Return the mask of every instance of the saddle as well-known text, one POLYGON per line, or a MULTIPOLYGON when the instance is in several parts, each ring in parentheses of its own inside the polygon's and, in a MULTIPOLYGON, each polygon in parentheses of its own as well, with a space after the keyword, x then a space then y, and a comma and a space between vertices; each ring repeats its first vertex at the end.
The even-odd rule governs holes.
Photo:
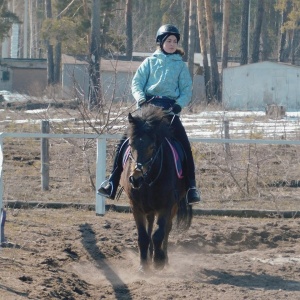
MULTIPOLYGON (((167 144, 168 144, 170 149, 170 153, 172 156, 178 178, 180 179, 184 178, 183 171, 183 166, 185 159, 185 153, 183 148, 179 142, 177 140, 173 139, 167 139, 166 137, 167 144)), ((129 158, 130 152, 130 147, 128 144, 128 140, 126 140, 122 146, 123 150, 122 159, 122 161, 123 169, 125 165, 129 158)))

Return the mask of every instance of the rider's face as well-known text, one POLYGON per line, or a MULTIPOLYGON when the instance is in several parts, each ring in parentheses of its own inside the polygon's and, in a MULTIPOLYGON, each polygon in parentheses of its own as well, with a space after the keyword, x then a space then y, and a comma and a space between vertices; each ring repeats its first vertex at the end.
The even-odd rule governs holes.
POLYGON ((176 36, 172 35, 170 35, 165 41, 163 44, 163 50, 168 53, 174 53, 177 49, 177 45, 178 45, 176 36))

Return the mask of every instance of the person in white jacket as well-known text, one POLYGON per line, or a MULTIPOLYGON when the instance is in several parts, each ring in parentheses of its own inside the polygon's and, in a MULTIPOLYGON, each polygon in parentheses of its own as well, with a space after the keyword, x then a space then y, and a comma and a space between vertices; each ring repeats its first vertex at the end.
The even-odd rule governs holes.
MULTIPOLYGON (((178 43, 180 39, 180 35, 179 30, 173 25, 167 24, 160 27, 157 32, 156 41, 158 48, 152 55, 144 60, 133 77, 132 84, 132 94, 136 101, 139 107, 149 104, 161 107, 166 111, 171 113, 169 116, 170 121, 175 137, 183 147, 186 155, 186 166, 187 190, 186 199, 189 204, 194 204, 200 202, 200 194, 196 186, 195 173, 195 167, 190 144, 185 130, 178 115, 183 107, 187 105, 190 101, 192 96, 192 80, 188 69, 185 63, 182 59, 184 52, 178 48, 178 43)), ((98 193, 111 199, 115 198, 117 188, 123 168, 121 155, 119 155, 126 139, 126 135, 120 141, 114 165, 113 171, 108 179, 101 184, 98 193)))

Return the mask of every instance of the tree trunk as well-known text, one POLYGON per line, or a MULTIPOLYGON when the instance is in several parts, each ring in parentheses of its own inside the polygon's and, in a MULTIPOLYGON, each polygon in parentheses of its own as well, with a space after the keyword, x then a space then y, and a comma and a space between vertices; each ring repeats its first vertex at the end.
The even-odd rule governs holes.
MULTIPOLYGON (((61 61, 62 43, 60 39, 58 38, 56 38, 55 52, 55 56, 54 73, 54 83, 56 84, 60 83, 61 65, 61 61)), ((58 11, 57 21, 58 20, 61 18, 61 11, 58 11)))
POLYGON ((189 0, 185 0, 184 20, 184 26, 183 33, 182 46, 185 53, 184 57, 183 58, 184 61, 187 61, 189 49, 188 47, 189 37, 189 0))
POLYGON ((100 47, 101 43, 100 42, 100 4, 101 0, 93 0, 92 3, 91 31, 90 51, 89 64, 89 109, 91 110, 100 105, 102 101, 101 89, 100 74, 100 59, 101 51, 100 47))
POLYGON ((286 7, 286 8, 282 13, 281 21, 281 25, 280 29, 281 29, 280 39, 278 53, 278 61, 281 62, 286 62, 288 61, 289 51, 289 46, 288 44, 289 40, 288 38, 286 29, 283 29, 284 24, 287 22, 288 18, 288 14, 290 13, 291 9, 291 4, 288 0, 286 7))
POLYGON ((260 45, 260 39, 262 26, 264 11, 264 0, 259 0, 257 6, 257 12, 256 23, 254 32, 253 36, 253 40, 252 59, 252 63, 255 63, 259 61, 260 45))
MULTIPOLYGON (((46 41, 47 55, 47 81, 48 85, 53 85, 54 81, 54 67, 53 50, 53 46, 51 45, 49 40, 46 41)), ((46 18, 52 18, 52 11, 51 0, 45 0, 45 8, 46 18)))
POLYGON ((248 30, 249 20, 248 22, 249 16, 249 6, 250 0, 243 0, 242 16, 241 35, 241 43, 240 48, 241 53, 240 64, 243 65, 247 64, 248 62, 248 34, 249 34, 248 30))
POLYGON ((227 68, 228 60, 228 54, 229 34, 229 27, 230 7, 230 0, 224 0, 223 3, 223 24, 222 43, 222 69, 227 68))
POLYGON ((132 23, 132 0, 126 0, 126 10, 125 14, 126 24, 126 56, 128 60, 132 60, 133 44, 132 23))
POLYGON ((59 41, 57 41, 55 48, 55 56, 54 73, 54 83, 57 84, 60 82, 61 66, 61 51, 62 43, 59 41))
POLYGON ((298 29, 294 29, 293 32, 293 36, 291 50, 291 64, 294 65, 296 64, 296 61, 299 61, 300 55, 299 47, 300 43, 300 30, 298 29))
POLYGON ((36 50, 37 48, 36 44, 35 44, 37 36, 37 20, 36 16, 37 10, 37 4, 36 0, 34 1, 29 1, 29 17, 30 29, 30 33, 29 31, 30 36, 29 41, 30 39, 29 52, 29 57, 32 58, 36 58, 37 56, 36 50))
POLYGON ((211 4, 211 0, 204 0, 205 6, 207 25, 208 36, 210 51, 210 60, 211 64, 210 69, 210 88, 212 99, 210 100, 217 101, 221 101, 221 94, 219 76, 218 66, 217 59, 217 53, 215 41, 215 37, 213 23, 212 11, 211 4))
POLYGON ((192 78, 193 80, 194 72, 194 61, 195 43, 196 23, 196 0, 190 0, 190 5, 189 24, 189 44, 188 49, 189 47, 188 58, 188 67, 192 78))
POLYGON ((206 38, 205 27, 206 29, 205 19, 204 17, 205 13, 204 0, 197 0, 197 7, 198 23, 199 35, 201 52, 203 60, 203 67, 204 79, 205 85, 206 99, 211 99, 210 91, 209 87, 210 77, 210 72, 207 55, 207 51, 206 42, 207 44, 206 38))
MULTIPOLYGON (((270 43, 268 30, 268 26, 266 18, 267 17, 263 18, 261 34, 261 42, 262 46, 261 55, 261 60, 264 61, 268 60, 268 59, 270 52, 270 48, 271 48, 269 44, 270 43)), ((269 16, 268 17, 269 19, 269 16)))

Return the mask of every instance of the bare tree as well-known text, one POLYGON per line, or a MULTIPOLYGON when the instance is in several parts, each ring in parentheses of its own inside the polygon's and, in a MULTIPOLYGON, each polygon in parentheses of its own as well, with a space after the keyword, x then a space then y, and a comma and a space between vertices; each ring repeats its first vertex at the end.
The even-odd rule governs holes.
MULTIPOLYGON (((284 52, 286 41, 286 35, 287 35, 285 30, 281 29, 280 36, 279 44, 278 55, 278 60, 279 62, 283 62, 286 60, 285 57, 285 50, 284 52)), ((287 9, 286 9, 282 11, 281 16, 281 26, 282 28, 285 22, 286 22, 288 13, 287 9)))
POLYGON ((89 109, 91 110, 97 106, 101 104, 102 96, 101 92, 100 71, 101 46, 100 39, 101 38, 100 33, 100 0, 92 0, 92 4, 91 35, 90 47, 89 68, 89 109))
POLYGON ((213 22, 212 9, 211 4, 211 0, 206 0, 204 1, 205 5, 206 16, 207 26, 208 38, 209 42, 210 54, 210 60, 211 64, 210 69, 210 90, 212 99, 210 100, 221 101, 221 95, 220 84, 218 67, 217 58, 217 53, 215 41, 215 36, 213 22))
POLYGON ((54 73, 54 83, 56 84, 60 82, 61 66, 61 51, 62 45, 61 41, 58 40, 55 46, 55 56, 54 73))
POLYGON ((271 5, 271 0, 266 0, 264 4, 265 8, 264 10, 264 14, 261 31, 261 60, 264 61, 268 60, 268 59, 272 52, 272 48, 276 45, 272 41, 271 34, 272 36, 272 30, 277 33, 278 31, 276 28, 275 23, 275 21, 278 27, 278 22, 276 22, 279 14, 275 11, 275 9, 273 5, 271 5))
POLYGON ((240 63, 242 65, 244 65, 248 63, 248 30, 249 8, 250 0, 243 0, 242 15, 241 35, 241 42, 240 49, 241 54, 240 63))
POLYGON ((211 99, 209 91, 210 73, 207 54, 207 48, 206 44, 207 44, 206 38, 205 25, 205 19, 204 17, 205 13, 204 0, 197 0, 197 7, 198 25, 200 44, 201 51, 203 62, 204 76, 206 97, 207 99, 211 99))
POLYGON ((230 0, 223 0, 223 22, 222 41, 222 69, 227 68, 228 60, 228 54, 229 34, 229 27, 230 7, 230 0))
POLYGON ((132 23, 132 0, 126 0, 126 10, 125 14, 126 24, 126 55, 127 59, 131 60, 132 59, 133 45, 132 23))
POLYGON ((189 38, 188 49, 189 47, 188 56, 188 66, 190 73, 193 79, 194 71, 194 61, 195 43, 196 23, 196 0, 190 0, 189 19, 189 38))
POLYGON ((252 57, 252 63, 258 62, 259 61, 260 43, 260 39, 262 26, 264 11, 264 0, 259 0, 257 6, 257 14, 255 28, 253 36, 253 40, 252 57))
MULTIPOLYGON (((53 44, 52 46, 49 39, 46 40, 47 56, 47 81, 48 85, 53 85, 54 81, 54 67, 53 48, 53 44)), ((51 0, 45 0, 45 12, 46 18, 51 19, 52 19, 52 7, 51 0)))
POLYGON ((188 50, 189 32, 189 6, 190 0, 185 0, 184 20, 184 24, 183 35, 182 44, 185 54, 183 58, 184 61, 188 61, 187 60, 189 49, 188 50))
MULTIPOLYGON (((54 83, 56 84, 60 82, 61 60, 62 49, 62 45, 61 38, 58 36, 56 36, 55 54, 54 74, 54 83)), ((61 17, 61 13, 62 12, 58 11, 57 19, 58 21, 61 17)))

